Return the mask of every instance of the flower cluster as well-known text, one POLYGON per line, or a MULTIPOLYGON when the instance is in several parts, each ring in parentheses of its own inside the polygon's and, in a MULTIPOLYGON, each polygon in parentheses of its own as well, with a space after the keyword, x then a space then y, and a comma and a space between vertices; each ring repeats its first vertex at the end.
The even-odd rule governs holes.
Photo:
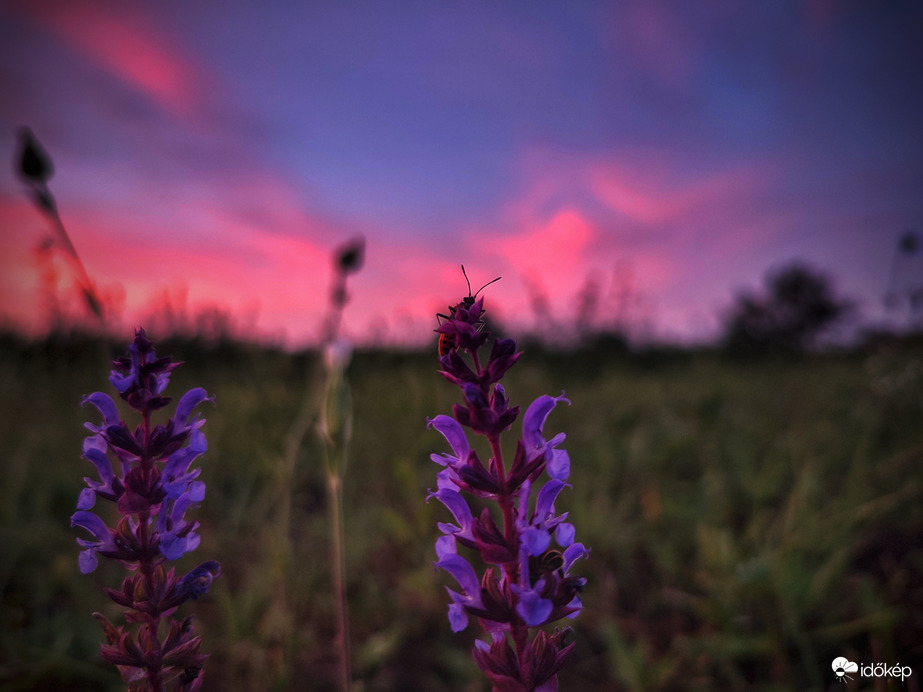
POLYGON ((483 300, 469 296, 449 311, 439 326, 441 375, 461 389, 464 403, 454 405, 453 416, 439 415, 427 422, 445 437, 453 453, 432 455, 432 460, 444 468, 437 474, 437 490, 429 493, 451 511, 456 523, 439 523, 442 536, 436 540, 437 567, 449 573, 458 583, 460 591, 450 589, 449 622, 454 632, 466 629, 470 615, 478 618, 490 641, 477 640, 472 655, 497 692, 556 691, 558 672, 573 652, 574 644, 564 644, 569 628, 549 634, 540 630, 530 640, 529 631, 564 618, 574 618, 582 608, 579 597, 586 579, 568 574, 576 559, 587 557, 589 550, 575 540, 575 527, 554 509, 559 492, 569 485, 570 459, 560 446, 566 436, 562 433, 545 440, 543 428, 549 414, 565 397, 540 396, 527 408, 512 463, 506 468, 499 438, 519 416, 519 407, 510 405, 500 380, 521 355, 512 339, 494 340, 487 363, 482 364, 479 352, 490 336, 483 328, 483 300), (488 440, 491 456, 485 464, 470 445, 464 427, 488 440), (502 525, 486 505, 476 516, 463 494, 497 503, 502 525), (481 576, 458 547, 478 552, 485 568, 481 576))
POLYGON ((107 596, 126 609, 126 621, 139 624, 137 633, 113 624, 97 612, 109 644, 102 646, 102 658, 118 667, 130 689, 160 691, 170 682, 175 690, 195 690, 201 686, 200 670, 207 656, 199 652, 200 638, 193 635, 190 617, 178 622, 170 617, 184 601, 201 597, 221 571, 218 562, 206 561, 183 576, 163 564, 168 560, 175 560, 199 546, 198 523, 185 518, 186 511, 204 499, 205 487, 192 463, 208 448, 201 428, 205 421, 192 411, 202 402, 211 400, 203 388, 194 388, 180 398, 173 416, 166 423, 153 425, 152 416, 172 401, 164 395, 172 371, 180 364, 169 358, 157 358, 152 342, 139 329, 126 355, 115 361, 110 381, 125 402, 140 415, 142 423, 133 430, 120 418, 115 400, 100 391, 84 398, 102 414, 102 424, 85 423, 91 434, 83 443, 83 456, 97 469, 98 479, 85 478, 88 487, 81 492, 70 524, 86 529, 93 537, 76 539, 83 549, 79 556, 80 572, 89 573, 96 569, 99 556, 120 561, 129 571, 119 590, 106 589, 107 596), (114 503, 120 517, 113 528, 92 511, 98 498, 114 503), (161 620, 169 618, 168 632, 161 638, 161 620))

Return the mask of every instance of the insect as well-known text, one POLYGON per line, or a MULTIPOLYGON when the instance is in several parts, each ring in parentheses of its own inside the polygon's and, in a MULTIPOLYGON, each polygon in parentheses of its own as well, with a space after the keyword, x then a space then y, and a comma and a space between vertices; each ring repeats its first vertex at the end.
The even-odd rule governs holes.
MULTIPOLYGON (((464 265, 460 265, 468 287, 468 295, 463 298, 461 302, 454 306, 449 306, 449 315, 441 313, 437 313, 437 319, 440 325, 445 321, 450 320, 455 316, 459 308, 469 308, 474 305, 476 299, 481 290, 493 283, 500 280, 503 277, 498 277, 488 282, 482 286, 472 295, 470 281, 467 276, 464 265)), ((442 357, 451 352, 456 346, 456 335, 452 334, 442 333, 439 338, 438 349, 439 356, 442 357)), ((478 331, 484 326, 484 321, 480 320, 477 324, 478 331)))
POLYGON ((560 579, 564 579, 564 574, 562 568, 564 564, 564 555, 558 550, 551 549, 538 556, 533 556, 529 558, 529 563, 530 581, 533 583, 543 576, 557 573, 560 579))

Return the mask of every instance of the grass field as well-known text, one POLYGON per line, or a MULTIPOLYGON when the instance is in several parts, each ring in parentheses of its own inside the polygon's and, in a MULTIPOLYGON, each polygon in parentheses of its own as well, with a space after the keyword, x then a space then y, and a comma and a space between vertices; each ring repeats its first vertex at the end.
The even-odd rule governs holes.
MULTIPOLYGON (((620 355, 597 352, 564 355, 528 351, 504 381, 511 400, 524 406, 540 393, 566 393, 573 406, 554 409, 545 431, 566 431, 573 483, 558 499, 592 553, 578 571, 588 578, 583 614, 574 623, 578 657, 560 675, 562 690, 826 690, 834 681, 830 662, 839 655, 854 661, 912 665, 914 677, 923 675, 923 357, 918 349, 881 346, 861 353, 759 361, 729 360, 715 353, 620 355)), ((202 524, 202 547, 179 562, 183 569, 216 558, 225 572, 202 601, 183 605, 204 637, 207 690, 335 690, 335 610, 328 568, 329 540, 322 447, 309 435, 290 474, 282 463, 286 438, 312 380, 313 358, 252 347, 158 344, 158 353, 184 360, 167 391, 177 397, 190 386, 205 386, 217 404, 203 407, 210 450, 200 459, 209 494, 194 515, 202 524)), ((4 690, 121 690, 119 677, 97 658, 101 632, 91 612, 120 616, 101 588, 120 584, 124 571, 106 561, 91 575, 80 575, 70 515, 91 465, 80 457, 83 423, 96 413, 79 405, 82 394, 110 390, 108 359, 125 348, 70 337, 26 344, 7 338, 0 346, 0 439, 3 461, 0 503, 0 687, 4 690)), ((357 353, 349 370, 356 418, 344 489, 348 597, 355 690, 486 690, 469 653, 477 627, 453 635, 445 618, 449 577, 432 569, 437 522, 449 519, 444 506, 424 501, 437 469, 428 454, 446 451, 441 435, 426 428, 425 417, 449 411, 458 391, 436 374, 436 357, 427 354, 357 353)))

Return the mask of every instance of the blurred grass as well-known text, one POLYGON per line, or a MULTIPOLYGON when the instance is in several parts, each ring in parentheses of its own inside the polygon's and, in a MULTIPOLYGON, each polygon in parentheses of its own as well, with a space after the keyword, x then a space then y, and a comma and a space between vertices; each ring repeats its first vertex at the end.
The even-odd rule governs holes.
MULTIPOLYGON (((561 690, 824 690, 833 681, 829 664, 836 656, 909 665, 923 675, 923 352, 880 348, 869 352, 782 360, 732 361, 708 352, 633 356, 597 352, 566 355, 529 351, 505 379, 509 395, 524 408, 538 394, 565 391, 574 404, 554 410, 546 431, 566 431, 574 486, 558 499, 593 554, 579 567, 589 581, 576 631, 577 657, 561 675, 561 690)), ((202 547, 179 562, 182 570, 214 557, 225 571, 204 600, 186 607, 212 656, 206 668, 206 690, 335 689, 336 663, 322 451, 311 438, 304 446, 293 481, 279 477, 286 434, 299 411, 313 358, 238 344, 158 343, 158 351, 185 361, 167 391, 177 397, 190 386, 205 386, 217 404, 203 407, 210 450, 200 459, 209 494, 194 515, 202 524, 202 547), (292 536, 280 536, 276 512, 286 492, 292 494, 292 536), (279 588, 286 591, 287 613, 273 608, 279 588), (280 617, 294 622, 293 634, 280 638, 280 617)), ((0 492, 0 686, 5 690, 120 690, 119 678, 97 660, 101 633, 90 612, 118 615, 101 591, 122 579, 119 567, 103 563, 93 575, 79 575, 70 515, 90 464, 79 458, 84 422, 93 412, 79 407, 80 396, 108 387, 108 359, 125 348, 59 334, 38 344, 0 339, 0 431, 4 468, 0 492)), ((355 426, 345 487, 347 581, 357 690, 485 690, 469 652, 475 631, 452 635, 445 617, 448 579, 431 568, 437 521, 446 519, 444 507, 424 501, 437 471, 428 454, 445 449, 441 436, 426 429, 425 417, 449 411, 457 393, 436 372, 434 354, 358 353, 349 371, 355 408, 355 426)))

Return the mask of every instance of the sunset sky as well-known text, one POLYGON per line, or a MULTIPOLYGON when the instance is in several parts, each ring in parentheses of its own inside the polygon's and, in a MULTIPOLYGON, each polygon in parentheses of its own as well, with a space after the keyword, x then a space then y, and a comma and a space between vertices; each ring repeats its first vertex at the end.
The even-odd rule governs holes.
MULTIPOLYGON (((367 238, 366 266, 352 281, 345 325, 353 339, 416 343, 433 338, 434 314, 467 293, 459 264, 465 264, 475 288, 499 275, 504 278, 484 291, 491 314, 520 329, 564 329, 571 322, 579 295, 589 281, 598 288, 597 322, 627 321, 638 337, 689 340, 709 338, 739 290, 757 287, 768 270, 799 259, 830 275, 839 291, 857 300, 865 321, 881 321, 898 239, 908 229, 923 229, 923 4, 917 1, 814 0, 663 2, 659 0, 427 2, 42 2, 32 0, 0 4, 0 205, 0 318, 35 329, 46 319, 36 249, 50 231, 13 172, 18 127, 29 126, 55 161, 52 190, 72 239, 100 291, 118 305, 126 329, 147 319, 166 298, 193 312, 212 305, 228 311, 253 334, 295 345, 310 341, 323 317, 333 248, 359 233, 367 238), (545 296, 547 312, 533 310, 534 296, 545 296)), ((59 257, 59 291, 66 296, 72 281, 59 257)))

